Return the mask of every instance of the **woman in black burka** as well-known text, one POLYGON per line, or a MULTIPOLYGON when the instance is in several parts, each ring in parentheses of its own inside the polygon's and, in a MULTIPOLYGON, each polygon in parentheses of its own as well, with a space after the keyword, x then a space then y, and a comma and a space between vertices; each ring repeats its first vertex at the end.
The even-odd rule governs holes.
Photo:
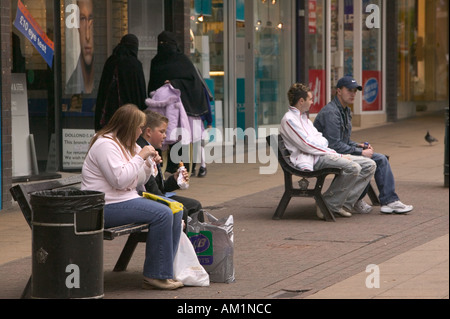
MULTIPOLYGON (((210 111, 202 80, 198 71, 189 58, 183 53, 178 44, 174 33, 168 31, 164 31, 158 35, 158 45, 157 54, 151 61, 149 82, 148 87, 148 95, 162 86, 168 80, 174 88, 179 89, 181 93, 181 100, 188 117, 200 118, 207 115, 210 111)), ((169 160, 167 169, 170 173, 177 169, 178 165, 169 160)), ((205 168, 203 173, 206 174, 205 168)))
POLYGON ((128 34, 123 36, 119 44, 114 48, 113 53, 106 61, 102 73, 100 81, 96 104, 95 115, 95 130, 97 131, 105 125, 120 106, 130 103, 136 105, 139 109, 144 110, 148 107, 145 104, 146 95, 145 80, 142 64, 137 58, 139 45, 139 39, 133 34, 128 34))

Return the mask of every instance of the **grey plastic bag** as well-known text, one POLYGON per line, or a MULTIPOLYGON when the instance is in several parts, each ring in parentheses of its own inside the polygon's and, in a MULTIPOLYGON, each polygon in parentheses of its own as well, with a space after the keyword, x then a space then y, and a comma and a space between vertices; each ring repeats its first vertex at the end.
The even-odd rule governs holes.
POLYGON ((188 236, 193 245, 200 263, 208 273, 212 282, 230 283, 235 281, 235 275, 233 259, 234 251, 233 216, 231 215, 225 218, 218 219, 209 213, 204 211, 191 215, 188 220, 188 236), (199 221, 199 214, 203 214, 204 222, 199 221))

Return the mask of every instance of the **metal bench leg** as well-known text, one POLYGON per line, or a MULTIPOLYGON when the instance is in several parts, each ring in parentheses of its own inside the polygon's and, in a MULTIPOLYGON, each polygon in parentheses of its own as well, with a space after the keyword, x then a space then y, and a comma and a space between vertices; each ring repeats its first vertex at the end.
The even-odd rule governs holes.
POLYGON ((371 201, 373 206, 379 206, 381 205, 378 197, 371 183, 369 182, 367 194, 369 197, 371 201))
POLYGON ((291 197, 291 192, 289 191, 285 191, 282 197, 274 214, 272 218, 272 219, 277 220, 281 219, 286 209, 286 208, 290 201, 291 197))
POLYGON ((283 195, 273 216, 272 219, 277 220, 281 219, 293 195, 293 179, 292 174, 289 173, 283 170, 284 174, 284 182, 285 190, 283 195))
POLYGON ((326 221, 331 221, 335 222, 336 221, 334 216, 329 209, 323 198, 321 194, 317 195, 316 194, 315 199, 317 204, 321 210, 324 217, 326 221))
POLYGON ((27 299, 31 298, 31 283, 32 277, 30 276, 28 281, 22 293, 21 298, 22 299, 27 299))
POLYGON ((115 266, 113 271, 119 272, 120 271, 125 271, 134 252, 136 247, 139 242, 145 242, 148 234, 147 232, 143 232, 141 233, 134 233, 130 234, 118 260, 115 266))
MULTIPOLYGON (((332 212, 329 209, 324 199, 322 194, 323 186, 324 183, 326 178, 326 174, 322 176, 318 176, 316 180, 316 185, 314 191, 314 197, 317 204, 321 210, 323 214, 326 221, 336 221, 334 216, 332 212)), ((336 175, 335 175, 333 180, 333 182, 336 177, 336 175)))

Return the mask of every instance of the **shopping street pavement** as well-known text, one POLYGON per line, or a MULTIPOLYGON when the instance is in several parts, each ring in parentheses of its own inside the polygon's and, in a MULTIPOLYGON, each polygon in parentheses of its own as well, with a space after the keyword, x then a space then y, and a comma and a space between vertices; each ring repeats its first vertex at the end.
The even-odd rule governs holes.
MULTIPOLYGON (((266 301, 284 299, 420 299, 424 298, 449 299, 449 189, 444 187, 444 155, 445 117, 443 111, 390 124, 355 131, 352 138, 357 141, 369 141, 377 152, 388 154, 396 179, 397 192, 403 202, 414 205, 414 211, 404 215, 381 215, 379 205, 368 215, 354 215, 350 218, 337 218, 336 223, 321 221, 316 217, 314 200, 309 198, 296 198, 292 199, 282 220, 272 220, 272 216, 283 192, 283 175, 280 168, 276 174, 263 175, 258 172, 263 163, 208 163, 208 175, 204 178, 192 177, 190 188, 177 193, 200 200, 207 211, 218 218, 232 214, 234 218, 234 253, 235 283, 213 283, 208 287, 186 287, 173 291, 141 290, 144 244, 139 244, 126 272, 116 273, 112 269, 125 242, 125 238, 104 242, 104 299, 165 299, 176 300, 199 299, 262 299, 266 301), (427 129, 440 141, 431 146, 423 139, 427 129)), ((31 272, 31 233, 18 207, 0 213, 0 298, 19 299, 31 272)))

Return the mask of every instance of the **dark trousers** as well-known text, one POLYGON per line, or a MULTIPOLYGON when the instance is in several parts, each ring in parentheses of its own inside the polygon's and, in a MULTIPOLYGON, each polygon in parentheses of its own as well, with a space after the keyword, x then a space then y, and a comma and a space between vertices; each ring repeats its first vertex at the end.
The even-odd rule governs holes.
MULTIPOLYGON (((187 217, 192 214, 198 212, 202 210, 202 206, 200 202, 198 200, 177 195, 175 195, 170 197, 171 199, 179 202, 183 204, 184 207, 183 212, 183 221, 184 219, 186 226, 187 224, 187 217)), ((198 217, 199 221, 203 222, 203 215, 201 214, 200 213, 198 217)))

